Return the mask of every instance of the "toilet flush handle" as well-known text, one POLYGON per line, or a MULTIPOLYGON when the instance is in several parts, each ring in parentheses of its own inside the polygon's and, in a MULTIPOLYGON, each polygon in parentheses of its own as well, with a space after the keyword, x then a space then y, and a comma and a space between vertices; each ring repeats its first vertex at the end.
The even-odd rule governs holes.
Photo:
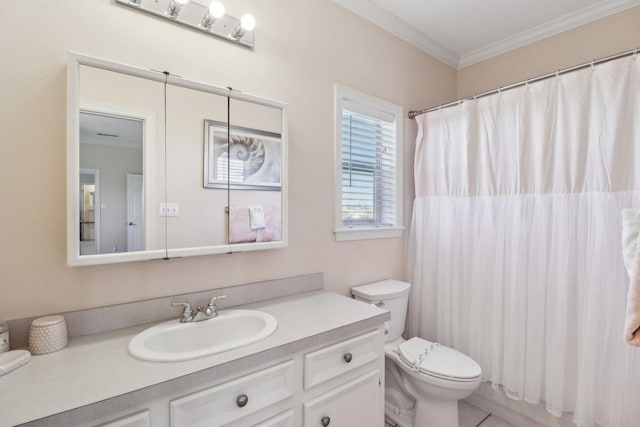
POLYGON ((376 306, 381 308, 385 306, 383 305, 385 305, 383 301, 378 301, 378 302, 374 304, 376 306))

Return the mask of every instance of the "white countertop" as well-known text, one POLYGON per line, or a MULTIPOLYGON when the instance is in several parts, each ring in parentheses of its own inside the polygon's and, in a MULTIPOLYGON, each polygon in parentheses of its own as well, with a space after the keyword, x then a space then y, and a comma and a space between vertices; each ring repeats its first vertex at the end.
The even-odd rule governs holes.
POLYGON ((379 324, 388 319, 388 311, 339 295, 327 292, 312 292, 234 308, 247 308, 260 310, 273 315, 278 321, 278 328, 271 336, 257 343, 226 352, 188 361, 176 362, 149 362, 136 359, 128 354, 128 342, 137 334, 151 325, 146 325, 72 339, 65 349, 50 354, 34 356, 28 364, 0 377, 0 427, 11 426, 35 420, 125 394, 213 367, 219 367, 241 358, 255 356, 268 350, 290 345, 298 341, 367 320, 379 317, 379 324))

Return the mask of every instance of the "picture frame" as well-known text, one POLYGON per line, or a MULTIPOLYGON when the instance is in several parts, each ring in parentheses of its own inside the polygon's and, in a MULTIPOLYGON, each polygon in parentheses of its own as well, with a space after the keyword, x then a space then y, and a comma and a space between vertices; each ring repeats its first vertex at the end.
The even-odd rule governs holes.
POLYGON ((276 133, 236 126, 227 127, 227 123, 213 120, 204 120, 204 188, 221 189, 256 190, 281 191, 282 135, 276 133))

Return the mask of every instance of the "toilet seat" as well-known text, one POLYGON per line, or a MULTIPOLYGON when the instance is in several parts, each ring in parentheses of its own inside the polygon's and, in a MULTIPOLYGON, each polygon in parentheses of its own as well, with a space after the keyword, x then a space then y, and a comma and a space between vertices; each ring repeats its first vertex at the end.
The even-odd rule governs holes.
POLYGON ((418 337, 414 337, 397 345, 398 361, 404 364, 414 371, 421 374, 449 381, 462 382, 466 382, 477 381, 481 375, 481 367, 470 357, 449 347, 428 341, 418 337))

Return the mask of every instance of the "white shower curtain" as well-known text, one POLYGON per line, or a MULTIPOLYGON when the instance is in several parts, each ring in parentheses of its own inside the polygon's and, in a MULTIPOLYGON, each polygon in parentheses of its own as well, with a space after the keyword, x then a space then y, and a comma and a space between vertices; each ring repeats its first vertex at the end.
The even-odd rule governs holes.
POLYGON ((620 223, 622 208, 640 208, 640 59, 634 55, 420 116, 415 165, 416 190, 409 246, 409 275, 413 285, 410 306, 409 333, 440 342, 467 353, 481 364, 484 378, 512 398, 534 403, 544 402, 554 416, 571 411, 577 426, 640 427, 640 349, 625 344, 623 333, 628 277, 622 260, 620 223))

